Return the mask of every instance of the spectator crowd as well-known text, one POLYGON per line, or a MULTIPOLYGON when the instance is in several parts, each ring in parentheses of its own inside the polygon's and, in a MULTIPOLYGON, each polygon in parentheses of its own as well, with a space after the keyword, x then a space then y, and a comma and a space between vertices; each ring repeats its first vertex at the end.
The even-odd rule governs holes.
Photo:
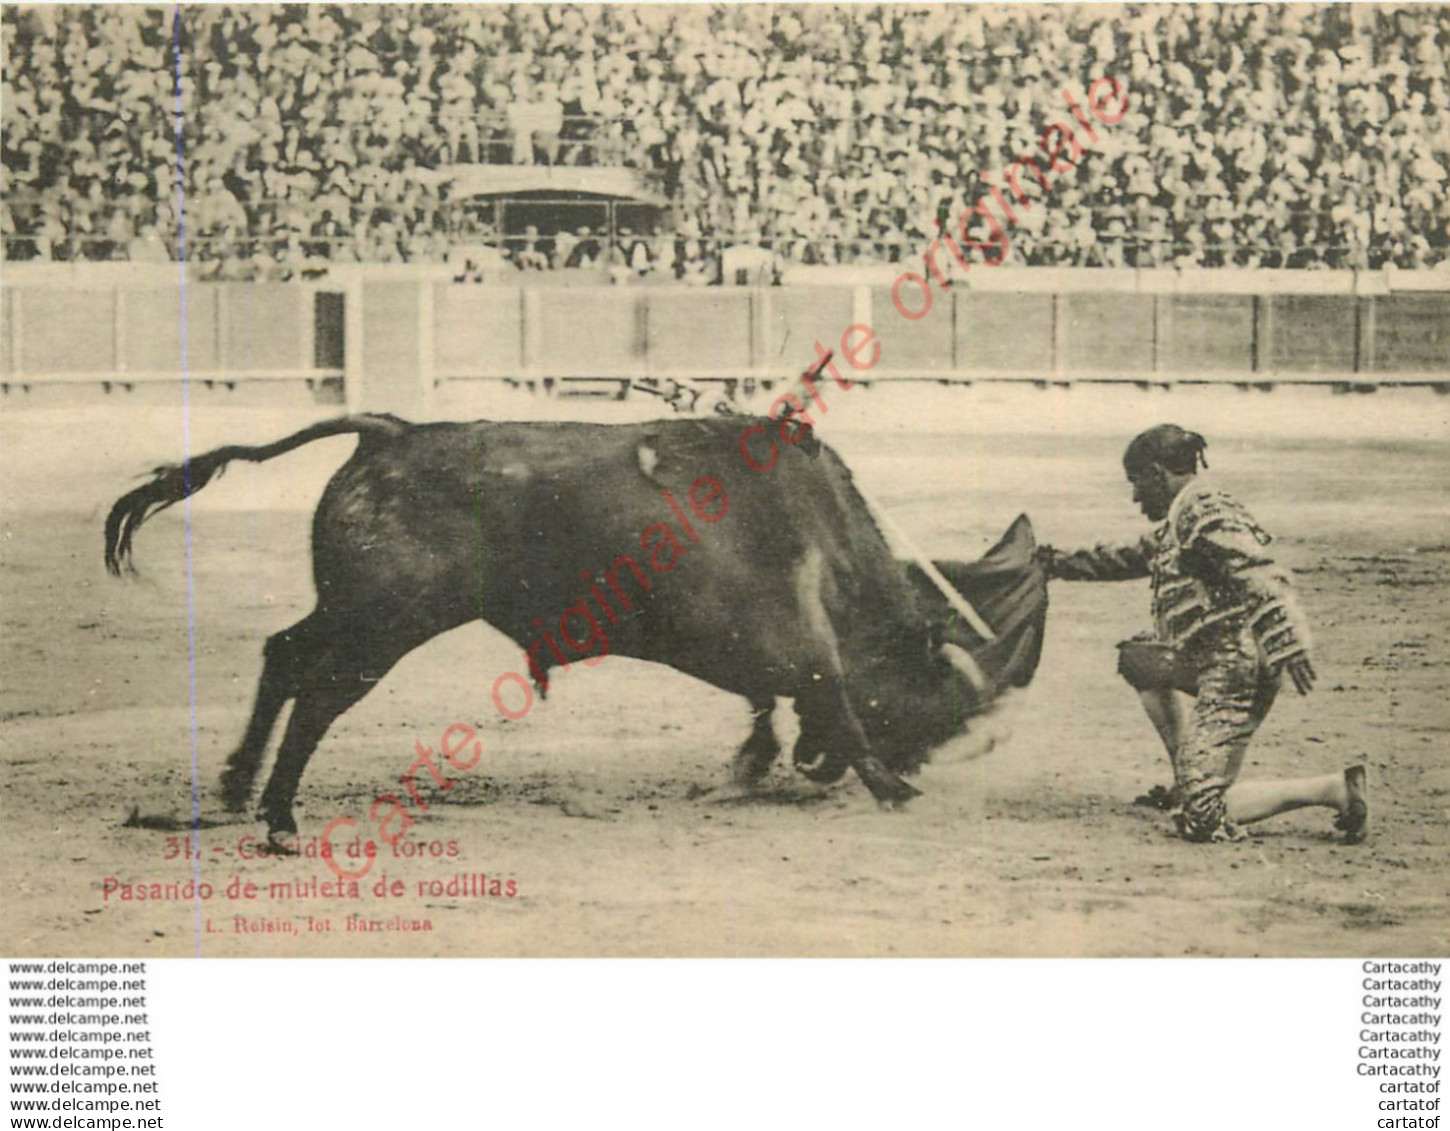
POLYGON ((292 267, 342 262, 440 262, 465 245, 488 248, 507 269, 542 270, 588 261, 631 275, 659 274, 715 282, 727 257, 820 265, 910 261, 930 242, 937 221, 982 195, 981 177, 1032 151, 1062 97, 1107 74, 1126 85, 1131 107, 1073 175, 1060 178, 1048 205, 1023 212, 1013 238, 1014 262, 1029 264, 1410 268, 1445 263, 1450 242, 1450 8, 1438 5, 1173 5, 987 7, 287 5, 3 7, 3 176, 0 230, 7 259, 176 259, 292 267), (553 231, 500 230, 450 191, 449 166, 477 163, 629 166, 666 202, 664 231, 639 236, 560 222, 553 231))

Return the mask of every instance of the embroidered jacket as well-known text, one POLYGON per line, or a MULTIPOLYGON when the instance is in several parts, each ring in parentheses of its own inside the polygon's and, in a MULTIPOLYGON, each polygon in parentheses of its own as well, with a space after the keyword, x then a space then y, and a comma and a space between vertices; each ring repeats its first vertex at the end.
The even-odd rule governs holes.
POLYGON ((1227 494, 1195 480, 1177 495, 1164 522, 1136 543, 1102 544, 1072 553, 1050 551, 1046 564, 1049 576, 1069 580, 1107 581, 1151 577, 1156 634, 1160 640, 1175 645, 1187 644, 1211 626, 1229 623, 1249 626, 1266 662, 1273 668, 1310 649, 1309 634, 1287 573, 1275 563, 1267 548, 1272 540, 1243 505, 1227 494))

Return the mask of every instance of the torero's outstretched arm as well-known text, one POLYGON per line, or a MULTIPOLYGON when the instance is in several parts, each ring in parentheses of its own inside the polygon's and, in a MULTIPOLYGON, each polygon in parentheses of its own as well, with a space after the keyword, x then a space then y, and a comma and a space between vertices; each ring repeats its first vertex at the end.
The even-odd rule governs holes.
POLYGON ((1147 535, 1135 542, 1099 543, 1091 548, 1067 552, 1045 545, 1038 547, 1038 558, 1049 579, 1077 581, 1111 581, 1132 580, 1148 577, 1155 547, 1153 536, 1147 535))

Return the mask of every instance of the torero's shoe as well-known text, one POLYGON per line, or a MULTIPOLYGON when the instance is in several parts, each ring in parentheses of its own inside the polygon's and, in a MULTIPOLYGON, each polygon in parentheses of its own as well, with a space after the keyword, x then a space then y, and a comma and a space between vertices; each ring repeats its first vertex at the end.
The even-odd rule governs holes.
POLYGON ((1364 841, 1367 835, 1368 821, 1367 786, 1367 769, 1362 763, 1345 768, 1344 777, 1348 798, 1346 806, 1334 823, 1335 828, 1344 833, 1343 844, 1358 844, 1364 841))
POLYGON ((1152 808, 1162 811, 1170 811, 1178 806, 1180 799, 1180 794, 1176 786, 1172 787, 1166 787, 1162 785, 1156 785, 1147 792, 1136 797, 1133 804, 1152 808))

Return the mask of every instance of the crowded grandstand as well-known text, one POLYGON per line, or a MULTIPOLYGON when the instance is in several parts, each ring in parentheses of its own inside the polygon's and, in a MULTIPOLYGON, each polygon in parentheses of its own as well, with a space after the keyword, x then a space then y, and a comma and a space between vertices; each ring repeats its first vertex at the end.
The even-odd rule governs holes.
POLYGON ((1413 269, 1445 264, 1450 237, 1450 7, 1206 5, 1082 7, 241 5, 237 6, 6 6, 3 12, 3 246, 6 260, 191 260, 216 270, 323 271, 335 263, 457 263, 460 248, 506 272, 599 268, 611 277, 720 282, 726 252, 750 248, 783 267, 909 262, 932 237, 937 220, 982 195, 982 176, 1035 149, 1064 88, 1080 92, 1102 75, 1127 87, 1129 110, 1072 175, 1057 179, 1048 207, 1024 210, 1013 238, 1014 261, 1025 265, 1413 269), (625 222, 622 212, 514 211, 465 197, 446 170, 495 166, 547 168, 558 185, 582 169, 628 169, 659 206, 625 222))

